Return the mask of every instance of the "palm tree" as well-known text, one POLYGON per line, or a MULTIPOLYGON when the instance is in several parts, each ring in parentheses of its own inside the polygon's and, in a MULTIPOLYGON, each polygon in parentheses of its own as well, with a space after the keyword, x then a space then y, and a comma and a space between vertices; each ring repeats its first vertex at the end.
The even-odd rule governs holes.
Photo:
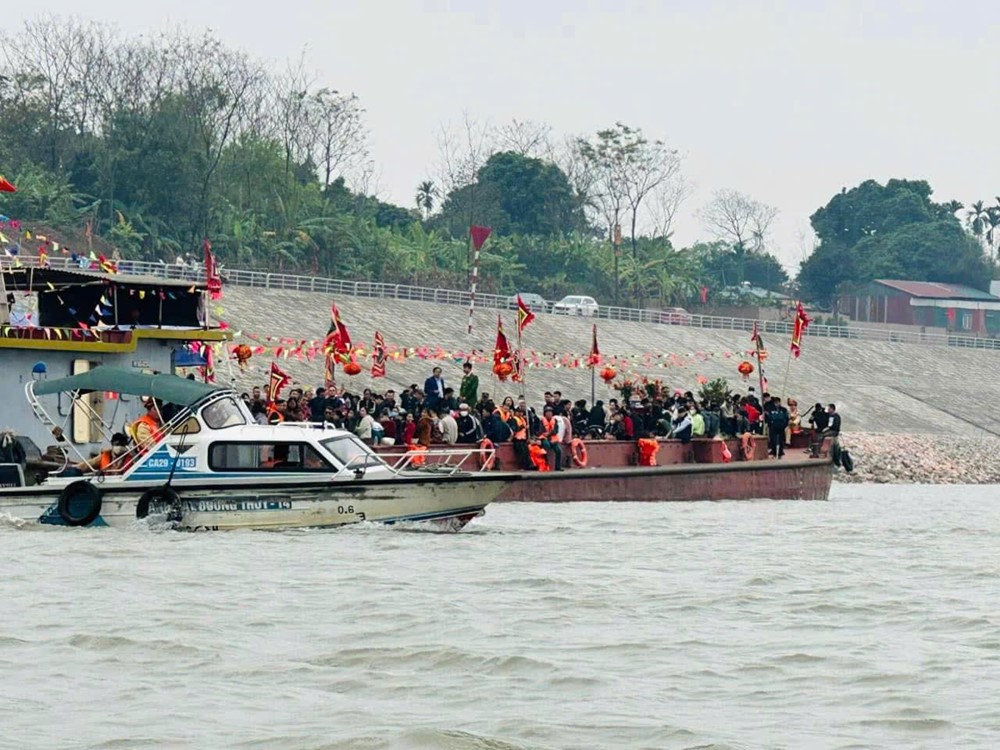
POLYGON ((985 229, 988 223, 989 213, 983 201, 979 200, 968 207, 966 211, 966 218, 970 231, 978 240, 982 241, 985 229))
POLYGON ((433 182, 429 180, 425 180, 418 185, 416 195, 416 204, 422 212, 424 221, 426 221, 430 214, 433 210, 438 191, 433 182))

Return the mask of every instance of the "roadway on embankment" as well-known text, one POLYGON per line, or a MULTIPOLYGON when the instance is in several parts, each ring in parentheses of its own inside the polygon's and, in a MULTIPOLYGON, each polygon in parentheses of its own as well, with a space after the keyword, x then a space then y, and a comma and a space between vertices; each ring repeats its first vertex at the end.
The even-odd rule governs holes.
MULTIPOLYGON (((1000 388, 996 376, 1000 352, 922 345, 805 337, 802 358, 792 361, 784 387, 789 336, 765 335, 765 343, 770 355, 765 365, 772 392, 796 398, 803 410, 816 401, 837 403, 847 431, 882 433, 935 433, 980 437, 1000 435, 1000 388)), ((597 323, 601 353, 632 356, 640 362, 628 373, 659 378, 671 387, 697 391, 697 376, 727 378, 734 389, 744 391, 756 378, 744 384, 735 368, 751 345, 748 332, 602 320, 597 323), (640 358, 647 353, 679 356, 656 361, 657 366, 643 367, 640 358)), ((374 331, 381 330, 387 343, 410 347, 442 347, 445 351, 494 350, 496 310, 476 310, 473 337, 467 337, 468 310, 462 306, 342 296, 335 300, 355 344, 363 343, 370 349, 374 331)), ((324 293, 295 292, 228 285, 218 316, 244 335, 240 342, 276 347, 265 336, 322 341, 329 326, 330 296, 324 293)), ((524 349, 585 355, 590 349, 592 319, 541 314, 525 332, 524 349)), ((348 379, 338 369, 338 382, 348 381, 354 391, 369 386, 400 389, 412 383, 422 383, 434 365, 442 366, 447 384, 458 390, 462 372, 459 360, 431 361, 412 357, 403 361, 389 360, 386 379, 371 381, 367 366, 362 374, 348 379)), ((570 399, 591 397, 590 370, 562 367, 528 369, 526 385, 529 401, 539 403, 544 390, 559 390, 570 399)), ((303 385, 320 385, 324 376, 321 356, 312 361, 279 358, 279 365, 303 385)), ((266 354, 253 358, 244 374, 233 367, 239 386, 264 385, 273 356, 266 354)), ((517 384, 495 382, 486 363, 476 365, 482 389, 494 395, 515 395, 517 384)), ((503 311, 504 324, 512 346, 516 346, 513 311, 503 311)), ((597 380, 597 398, 606 400, 617 395, 597 380)), ((220 375, 225 379, 228 370, 220 365, 220 375)))

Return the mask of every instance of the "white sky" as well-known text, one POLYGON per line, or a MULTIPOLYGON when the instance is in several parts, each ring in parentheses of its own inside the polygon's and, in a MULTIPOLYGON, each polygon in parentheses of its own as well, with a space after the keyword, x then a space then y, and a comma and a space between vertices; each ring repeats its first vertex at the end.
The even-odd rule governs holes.
POLYGON ((108 22, 129 33, 182 25, 195 30, 210 27, 227 43, 281 66, 304 51, 319 84, 358 94, 367 113, 383 197, 411 207, 416 183, 434 173, 440 124, 461 122, 463 114, 500 124, 513 118, 550 123, 558 134, 588 134, 620 120, 666 141, 685 155, 684 173, 697 189, 682 208, 674 238, 682 245, 707 237, 694 213, 719 188, 737 188, 781 210, 774 235, 775 251, 787 267, 796 267, 811 239, 807 217, 838 191, 868 178, 925 178, 939 200, 993 200, 1000 192, 1000 154, 997 133, 1000 28, 994 3, 975 0, 953 5, 939 0, 783 0, 763 1, 516 0, 472 2, 441 0, 242 0, 146 0, 41 0, 4 9, 8 32, 30 17, 52 13, 108 22))

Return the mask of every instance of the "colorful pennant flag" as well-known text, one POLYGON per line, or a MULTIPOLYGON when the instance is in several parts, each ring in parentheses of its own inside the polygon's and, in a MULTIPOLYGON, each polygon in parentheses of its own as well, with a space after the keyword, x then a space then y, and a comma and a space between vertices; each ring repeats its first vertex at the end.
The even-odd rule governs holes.
POLYGON ((520 293, 517 296, 517 317, 518 333, 522 332, 529 324, 535 320, 535 315, 521 298, 520 293))
POLYGON ((8 192, 13 193, 17 192, 17 188, 10 182, 0 175, 0 192, 8 192))
POLYGON ((494 354, 494 372, 503 383, 506 380, 507 376, 513 373, 513 366, 510 346, 504 331, 500 314, 497 317, 497 330, 494 354))
POLYGON ((341 319, 339 311, 334 302, 331 306, 331 324, 323 344, 324 352, 333 353, 335 361, 344 364, 350 361, 350 355, 352 344, 349 333, 341 319))

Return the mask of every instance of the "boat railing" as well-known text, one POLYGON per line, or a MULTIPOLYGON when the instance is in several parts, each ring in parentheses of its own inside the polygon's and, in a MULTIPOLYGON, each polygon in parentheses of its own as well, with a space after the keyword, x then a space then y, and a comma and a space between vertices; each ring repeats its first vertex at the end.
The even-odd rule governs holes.
POLYGON ((471 446, 467 448, 429 448, 421 450, 409 449, 399 457, 391 467, 396 472, 409 471, 416 471, 451 474, 461 471, 481 471, 483 466, 492 464, 493 449, 487 450, 484 455, 478 446, 471 446), (475 465, 477 455, 482 458, 479 466, 467 466, 471 462, 475 465))

